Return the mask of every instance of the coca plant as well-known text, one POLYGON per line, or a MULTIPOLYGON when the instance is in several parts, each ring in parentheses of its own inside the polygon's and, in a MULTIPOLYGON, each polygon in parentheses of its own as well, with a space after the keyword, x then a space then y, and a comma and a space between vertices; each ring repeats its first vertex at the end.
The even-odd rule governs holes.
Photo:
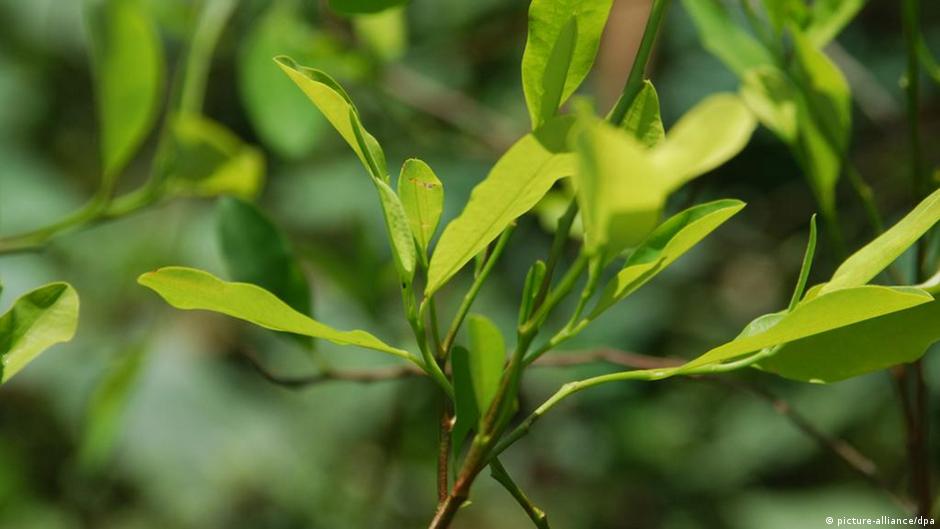
POLYGON ((498 457, 564 398, 601 384, 709 375, 752 368, 800 382, 832 382, 918 360, 940 336, 940 305, 933 298, 940 282, 925 277, 926 264, 907 285, 881 285, 880 276, 903 253, 917 244, 940 218, 940 192, 919 186, 922 200, 907 215, 872 240, 841 263, 827 282, 806 288, 816 246, 815 219, 811 219, 804 262, 788 306, 752 320, 737 336, 680 365, 622 371, 567 383, 531 413, 518 408, 526 370, 617 303, 621 303, 746 206, 733 197, 699 204, 677 212, 667 211, 668 198, 686 184, 728 161, 745 147, 759 121, 789 144, 812 185, 834 245, 841 245, 833 188, 846 160, 850 103, 847 83, 821 49, 851 17, 861 2, 767 2, 764 16, 744 2, 755 24, 771 23, 762 45, 733 23, 720 5, 709 0, 686 0, 707 45, 743 77, 741 92, 712 94, 687 111, 669 131, 663 129, 656 89, 643 75, 668 1, 655 0, 632 71, 614 109, 600 113, 586 100, 570 100, 591 69, 612 0, 532 0, 521 76, 532 129, 506 150, 472 192, 461 213, 439 229, 445 188, 433 169, 419 159, 408 159, 393 180, 379 140, 369 133, 348 93, 327 73, 298 63, 283 55, 274 61, 348 144, 376 190, 400 286, 403 317, 414 334, 414 349, 389 343, 364 330, 339 330, 310 317, 306 283, 293 261, 290 248, 274 226, 249 204, 231 199, 222 205, 222 243, 234 277, 248 282, 229 282, 203 270, 173 266, 146 273, 138 279, 176 308, 215 311, 277 331, 396 356, 407 371, 429 377, 439 388, 445 430, 438 455, 438 505, 428 527, 447 528, 470 495, 472 485, 486 467, 512 493, 537 527, 549 527, 548 518, 514 482, 498 457), (557 221, 545 258, 530 265, 519 300, 515 335, 505 337, 489 316, 472 312, 474 302, 511 239, 517 218, 531 212, 550 191, 568 197, 569 205, 557 221), (451 286, 460 273, 473 277, 455 314, 438 313, 434 297, 451 286))

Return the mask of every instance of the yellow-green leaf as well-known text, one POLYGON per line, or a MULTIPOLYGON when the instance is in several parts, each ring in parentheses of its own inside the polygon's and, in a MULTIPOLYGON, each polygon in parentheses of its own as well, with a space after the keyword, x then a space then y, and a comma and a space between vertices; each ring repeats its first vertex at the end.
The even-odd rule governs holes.
POLYGON ((492 321, 482 315, 472 314, 468 317, 468 332, 470 340, 469 355, 469 366, 477 407, 480 413, 485 413, 496 394, 502 377, 504 365, 506 361, 506 349, 502 334, 492 321))
POLYGON ((572 175, 576 168, 576 157, 567 150, 567 136, 574 122, 573 118, 565 116, 556 118, 516 142, 497 162, 484 180, 475 187, 462 213, 447 225, 438 242, 429 265, 427 295, 434 293, 476 255, 482 251, 494 240, 518 217, 533 208, 558 179, 572 175))
POLYGON ((740 93, 742 98, 761 123, 773 132, 783 141, 791 146, 795 143, 798 133, 798 94, 795 87, 783 71, 774 66, 767 65, 756 68, 745 73, 742 78, 740 93))
POLYGON ((69 284, 60 282, 46 285, 27 293, 14 302, 11 309, 0 317, 0 383, 6 382, 41 353, 53 345, 71 340, 77 328, 79 309, 79 300, 77 292, 69 284))
POLYGON ((390 187, 384 181, 377 179, 372 179, 379 192, 380 201, 384 216, 387 232, 392 248, 393 258, 400 277, 402 281, 409 284, 413 279, 416 263, 416 254, 415 241, 407 215, 400 199, 390 187))
POLYGON ((272 294, 258 286, 246 283, 226 282, 205 271, 183 267, 166 267, 142 275, 137 279, 140 284, 153 290, 174 307, 186 310, 205 310, 219 313, 243 320, 268 329, 324 339, 340 345, 352 345, 383 352, 408 359, 413 359, 407 351, 390 346, 367 332, 361 330, 347 331, 336 330, 295 310, 272 294))
POLYGON ((745 30, 731 19, 719 0, 684 0, 683 5, 695 24, 704 47, 723 62, 727 67, 740 76, 757 66, 774 63, 774 58, 768 50, 745 30))
POLYGON ((417 159, 410 159, 405 161, 401 170, 397 186, 399 195, 420 252, 426 254, 438 225, 443 208, 444 194, 442 184, 433 171, 425 162, 417 159))
POLYGON ((816 0, 812 4, 809 14, 810 18, 809 24, 805 30, 805 34, 811 43, 818 48, 822 48, 838 35, 841 31, 855 16, 865 4, 867 0, 816 0))
POLYGON ((611 6, 612 0, 532 0, 529 10, 529 28, 522 64, 523 88, 534 130, 552 118, 556 111, 576 90, 591 69, 611 6))
POLYGON ((656 146, 666 136, 661 119, 660 106, 658 95, 652 83, 648 80, 644 80, 643 86, 629 108, 622 124, 623 129, 632 134, 635 139, 648 148, 656 146))

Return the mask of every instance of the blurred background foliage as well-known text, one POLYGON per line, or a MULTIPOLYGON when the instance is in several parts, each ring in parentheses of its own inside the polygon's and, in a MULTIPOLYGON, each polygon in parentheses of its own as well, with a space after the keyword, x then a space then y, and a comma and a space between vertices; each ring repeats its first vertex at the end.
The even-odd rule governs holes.
MULTIPOLYGON (((196 266, 224 275, 214 200, 193 198, 161 204, 140 213, 57 238, 41 252, 0 257, 4 308, 17 295, 45 281, 70 280, 83 296, 77 340, 48 352, 0 392, 0 529, 117 528, 335 528, 423 526, 435 506, 436 388, 426 379, 362 385, 335 381, 295 392, 267 383, 244 360, 246 351, 283 375, 314 372, 318 365, 374 366, 388 361, 381 355, 319 343, 313 359, 302 345, 223 317, 174 311, 134 282, 141 272, 169 264, 196 266)), ((420 0, 372 15, 345 16, 314 0, 145 0, 160 33, 168 78, 173 79, 201 9, 215 2, 233 4, 210 64, 203 114, 264 154, 265 182, 256 201, 289 236, 313 289, 313 314, 339 328, 364 327, 392 343, 408 343, 380 210, 356 159, 270 58, 282 53, 332 74, 352 93, 367 126, 383 144, 393 170, 407 157, 420 156, 432 165, 446 188, 445 220, 454 217, 496 156, 528 127, 518 68, 525 39, 527 2, 519 0, 420 0)), ((626 383, 591 390, 560 406, 503 459, 558 528, 769 529, 820 526, 825 515, 897 512, 886 498, 751 394, 704 381, 677 380, 654 384, 626 383)), ((575 350, 607 346, 657 355, 689 357, 731 336, 754 316, 784 306, 799 267, 809 217, 817 206, 787 147, 762 128, 742 155, 675 197, 676 207, 713 198, 736 197, 750 203, 744 212, 655 281, 566 346, 575 350)), ((19 233, 59 219, 93 196, 101 175, 97 114, 82 1, 0 0, 0 235, 19 233)), ((911 206, 901 79, 905 63, 897 2, 872 0, 827 51, 846 74, 855 97, 851 158, 873 186, 890 223, 911 206)), ((826 433, 848 439, 878 463, 892 484, 904 483, 903 429, 890 379, 884 372, 828 386, 802 385, 755 373, 736 374, 786 397, 826 433)), ((703 48, 688 16, 677 1, 670 10, 649 75, 657 85, 667 126, 709 92, 737 89, 737 79, 703 48)), ((649 7, 647 0, 617 0, 587 90, 601 109, 612 105, 627 74, 649 7)), ((534 216, 523 219, 477 306, 511 330, 526 263, 544 255, 550 240, 534 216)), ((480 479, 456 527, 517 528, 530 522, 494 480, 480 479)), ((541 368, 528 372, 522 405, 528 410, 564 382, 610 368, 591 365, 575 369, 541 368)), ((922 122, 931 169, 940 162, 940 90, 925 82, 922 122)), ((871 237, 861 207, 843 183, 838 200, 851 248, 871 237)), ((118 184, 123 191, 143 182, 158 136, 152 132, 118 184)), ((923 32, 933 49, 940 49, 940 2, 924 1, 923 32)), ((813 277, 827 278, 837 257, 825 242, 813 277)), ((927 356, 933 399, 940 393, 940 360, 927 356)), ((445 315, 456 307, 460 281, 439 296, 445 315)), ((933 454, 940 453, 940 435, 933 435, 933 454)))

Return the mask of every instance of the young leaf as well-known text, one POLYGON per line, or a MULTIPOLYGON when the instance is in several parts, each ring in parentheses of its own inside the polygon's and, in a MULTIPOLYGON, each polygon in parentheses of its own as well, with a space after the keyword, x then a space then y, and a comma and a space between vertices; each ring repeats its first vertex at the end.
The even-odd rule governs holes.
POLYGON ((847 259, 838 267, 830 281, 822 287, 821 294, 839 289, 865 284, 875 277, 895 260, 935 224, 940 220, 940 189, 932 193, 896 224, 847 259))
POLYGON ((718 0, 684 0, 683 5, 695 24, 704 47, 721 60, 727 67, 740 76, 755 67, 774 63, 773 56, 766 48, 732 20, 718 0))
POLYGON ((51 283, 27 293, 14 302, 11 309, 0 317, 0 383, 6 382, 41 353, 53 345, 71 340, 77 328, 79 309, 79 298, 73 287, 66 283, 51 283))
POLYGON ((208 197, 228 194, 246 198, 253 198, 261 188, 264 174, 264 158, 259 150, 243 142, 225 127, 201 116, 189 114, 176 116, 172 128, 172 149, 167 166, 169 175, 166 184, 167 193, 180 196, 208 197))
POLYGON ((575 178, 577 193, 585 235, 585 250, 591 255, 613 256, 628 246, 638 243, 655 227, 667 195, 667 190, 642 146, 622 130, 596 118, 585 118, 577 140, 580 166, 575 178))
POLYGON ((118 174, 141 144, 154 122, 162 90, 163 62, 160 38, 143 4, 138 0, 92 0, 89 5, 88 14, 89 35, 91 40, 91 54, 94 67, 101 134, 101 145, 104 177, 103 186, 110 190, 118 174))
POLYGON ((279 56, 274 60, 288 76, 307 96, 353 150, 369 173, 376 179, 388 181, 385 157, 377 141, 363 128, 356 108, 346 92, 332 77, 321 71, 297 65, 293 60, 285 56, 279 56))
POLYGON ((384 216, 387 232, 392 248, 393 257, 400 279, 406 283, 410 283, 414 275, 416 263, 416 255, 415 240, 402 202, 392 189, 382 180, 373 178, 373 182, 377 187, 384 216))
POLYGON ((455 396, 455 421, 451 433, 454 455, 460 454, 463 443, 469 433, 476 425, 479 419, 479 411, 474 391, 469 351, 461 346, 455 346, 451 353, 451 362, 453 373, 453 381, 455 396))
POLYGON ((913 361, 921 357, 929 346, 940 340, 940 301, 931 301, 913 308, 896 312, 785 344, 772 356, 759 364, 760 368, 787 378, 811 382, 833 382, 884 369, 896 365, 913 361))
POLYGON ((186 267, 167 267, 141 275, 137 282, 153 290, 172 306, 185 310, 205 310, 225 314, 272 330, 325 339, 339 345, 352 345, 383 352, 411 360, 413 356, 406 351, 388 345, 369 333, 360 330, 340 331, 323 324, 295 310, 267 290, 252 284, 223 281, 207 272, 186 267))
POLYGON ((707 97, 682 116, 678 123, 670 129, 664 141, 651 151, 651 161, 664 178, 670 191, 679 187, 688 181, 723 164, 742 150, 748 142, 756 126, 755 118, 738 96, 727 93, 719 93, 707 97))
POLYGON ((530 268, 526 276, 518 317, 518 325, 523 325, 531 315, 537 294, 546 272, 546 266, 545 262, 541 260, 537 260, 530 268))
POLYGON ((474 392, 478 410, 483 413, 487 410, 498 389, 506 358, 506 348, 501 332, 490 320, 481 315, 471 314, 468 318, 468 329, 470 341, 469 365, 474 392))
POLYGON ((742 201, 726 199, 694 206, 671 217, 654 230, 646 240, 631 254, 624 267, 604 288, 590 318, 594 318, 608 308, 631 294, 701 241, 713 231, 741 210, 745 205, 742 201))
POLYGON ((369 13, 375 13, 393 7, 404 4, 409 0, 329 0, 329 7, 338 13, 350 15, 369 13))
POLYGON ((497 162, 484 180, 475 187, 463 212, 447 225, 438 242, 430 262, 426 295, 433 294, 464 266, 502 233, 515 219, 533 208, 558 179, 572 175, 576 167, 576 158, 567 149, 567 136, 574 122, 573 118, 566 116, 556 118, 516 142, 497 162))
POLYGON ((838 290, 800 302, 791 312, 775 313, 770 320, 762 320, 760 325, 750 327, 747 332, 735 339, 711 350, 677 369, 677 374, 705 366, 719 364, 759 350, 808 337, 930 302, 933 298, 923 290, 907 287, 887 287, 866 285, 838 290))
POLYGON ((310 287, 284 234, 253 204, 235 198, 225 197, 220 200, 216 212, 220 246, 231 278, 236 281, 255 284, 269 291, 299 312, 309 315, 311 308, 310 287))
POLYGON ((274 2, 262 15, 241 45, 238 68, 240 93, 247 113, 255 129, 262 140, 280 155, 291 158, 297 158, 309 152, 323 132, 326 124, 321 115, 309 105, 306 99, 278 69, 270 58, 280 54, 311 55, 315 36, 313 28, 303 21, 294 2, 274 2))
POLYGON ((644 146, 652 148, 662 141, 665 135, 664 129, 661 119, 659 97, 653 85, 649 80, 643 80, 644 85, 629 108, 623 122, 622 127, 644 146))
POLYGON ((810 221, 810 230, 806 249, 797 282, 787 311, 791 311, 796 307, 803 295, 807 283, 815 252, 817 238, 816 217, 814 214, 810 221))
POLYGON ((522 64, 523 88, 534 130, 552 118, 557 110, 576 90, 591 69, 608 16, 612 0, 532 0, 529 10, 529 29, 522 64))
POLYGON ((804 31, 811 44, 818 48, 822 48, 838 35, 841 31, 855 16, 865 4, 867 0, 816 0, 811 6, 809 24, 804 31))
POLYGON ((405 211, 420 252, 426 254, 438 225, 443 208, 443 189, 440 181, 429 166, 423 161, 416 159, 410 159, 405 161, 398 180, 398 193, 405 211))

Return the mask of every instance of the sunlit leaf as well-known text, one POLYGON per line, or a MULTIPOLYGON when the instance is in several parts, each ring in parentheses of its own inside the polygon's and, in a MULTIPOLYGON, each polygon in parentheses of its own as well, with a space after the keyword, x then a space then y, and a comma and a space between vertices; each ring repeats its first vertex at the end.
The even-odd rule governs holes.
POLYGON ((518 217, 533 208, 558 179, 574 174, 577 164, 575 156, 567 150, 567 136, 575 120, 570 117, 559 117, 519 140, 500 158, 483 181, 475 187, 463 212, 447 225, 436 246, 430 263, 426 291, 428 295, 436 291, 476 255, 482 251, 494 240, 518 217))
POLYGON ((626 247, 638 243, 654 228, 663 207, 668 191, 662 179, 653 166, 644 148, 626 132, 596 118, 585 118, 577 139, 580 166, 575 179, 578 200, 585 232, 585 250, 590 255, 613 256, 626 247))
POLYGON ((812 3, 809 13, 810 18, 808 25, 805 29, 805 34, 812 45, 818 48, 822 48, 838 35, 845 26, 852 20, 865 4, 867 0, 817 0, 812 3))
POLYGON ((373 177, 387 182, 388 178, 385 157, 377 141, 362 126, 357 109, 343 88, 331 77, 325 73, 315 69, 300 66, 287 56, 280 56, 275 59, 279 66, 321 112, 353 150, 365 168, 373 177))
POLYGON ((433 171, 425 162, 417 159, 410 159, 405 161, 398 180, 398 193, 408 219, 420 252, 426 254, 438 225, 443 208, 444 194, 442 184, 433 171))
POLYGON ((207 272, 186 267, 167 267, 141 275, 137 280, 140 284, 153 290, 174 307, 186 310, 204 310, 216 312, 247 321, 268 329, 324 339, 340 345, 352 345, 383 352, 409 359, 413 358, 408 352, 386 344, 374 336, 362 330, 340 331, 323 324, 295 310, 271 293, 256 285, 223 281, 207 272))
POLYGON ((688 181, 723 164, 741 151, 747 144, 756 126, 756 119, 738 96, 727 93, 719 93, 707 97, 692 108, 668 132, 664 140, 651 151, 651 160, 671 190, 679 187, 688 181))
POLYGON ((740 76, 755 67, 774 63, 773 56, 764 46, 731 19, 719 0, 684 0, 683 4, 697 28, 704 47, 721 60, 727 67, 740 76))
POLYGON ((352 14, 375 13, 393 7, 404 4, 409 0, 329 0, 329 7, 342 14, 352 14))
POLYGON ((375 179, 373 181, 378 190, 381 205, 385 219, 387 232, 392 248, 393 257, 401 280, 410 283, 414 276, 417 258, 414 235, 402 202, 392 189, 383 180, 375 179))
POLYGON ((482 315, 472 314, 468 317, 467 326, 470 341, 469 354, 469 365, 477 408, 481 413, 485 413, 496 394, 500 383, 506 358, 506 349, 502 334, 492 321, 482 315))
POLYGON ((273 57, 284 54, 312 58, 316 36, 312 27, 303 21, 295 2, 273 2, 242 42, 239 59, 239 87, 246 111, 261 139, 274 150, 283 156, 294 158, 301 156, 310 151, 327 126, 323 118, 272 61, 273 57))
POLYGON ((844 261, 837 269, 829 282, 821 288, 820 294, 843 288, 861 285, 868 282, 884 270, 940 220, 940 189, 932 193, 896 224, 844 261))
POLYGON ((642 88, 629 108, 622 124, 623 129, 633 135, 635 139, 648 148, 656 146, 664 138, 665 132, 661 119, 659 97, 653 85, 649 80, 645 80, 642 88))
POLYGON ((693 247, 744 207, 744 203, 738 200, 726 199, 694 206, 674 215, 657 227, 643 243, 633 251, 623 268, 604 288, 592 313, 592 318, 635 291, 693 247))
POLYGON ((534 129, 548 121, 556 111, 576 90, 591 69, 611 6, 612 0, 532 0, 529 10, 529 30, 522 62, 523 89, 534 129))
POLYGON ((810 229, 807 244, 797 282, 791 297, 791 300, 788 309, 792 311, 797 305, 803 296, 815 254, 817 238, 816 216, 812 215, 810 223, 810 229))
POLYGON ((208 197, 227 194, 248 198, 254 197, 262 186, 264 174, 264 158, 259 150, 243 142, 230 131, 221 125, 201 116, 189 114, 176 116, 172 128, 172 150, 167 165, 168 175, 166 184, 167 192, 174 195, 208 197))
POLYGON ((310 287, 284 234, 253 204, 234 198, 227 197, 220 200, 216 212, 220 247, 231 278, 236 281, 255 284, 267 290, 301 313, 309 314, 311 309, 310 287))
POLYGON ((139 0, 89 0, 88 23, 97 94, 101 134, 101 145, 105 187, 110 189, 117 175, 139 147, 154 123, 163 87, 163 55, 159 35, 144 6, 139 0))
POLYGON ((922 290, 908 287, 889 287, 866 285, 838 290, 803 301, 790 312, 775 313, 769 320, 762 317, 738 338, 711 350, 678 369, 677 373, 709 365, 716 365, 756 351, 815 335, 930 302, 933 298, 922 290))
POLYGON ((10 310, 0 316, 0 383, 5 383, 42 352, 53 345, 71 340, 77 328, 79 311, 79 300, 77 292, 68 283, 52 283, 31 291, 15 301, 10 310))
POLYGON ((932 301, 909 309, 900 311, 785 344, 774 355, 760 363, 760 368, 789 378, 811 382, 832 382, 884 369, 899 364, 911 362, 921 357, 929 346, 940 340, 940 302, 932 301))

